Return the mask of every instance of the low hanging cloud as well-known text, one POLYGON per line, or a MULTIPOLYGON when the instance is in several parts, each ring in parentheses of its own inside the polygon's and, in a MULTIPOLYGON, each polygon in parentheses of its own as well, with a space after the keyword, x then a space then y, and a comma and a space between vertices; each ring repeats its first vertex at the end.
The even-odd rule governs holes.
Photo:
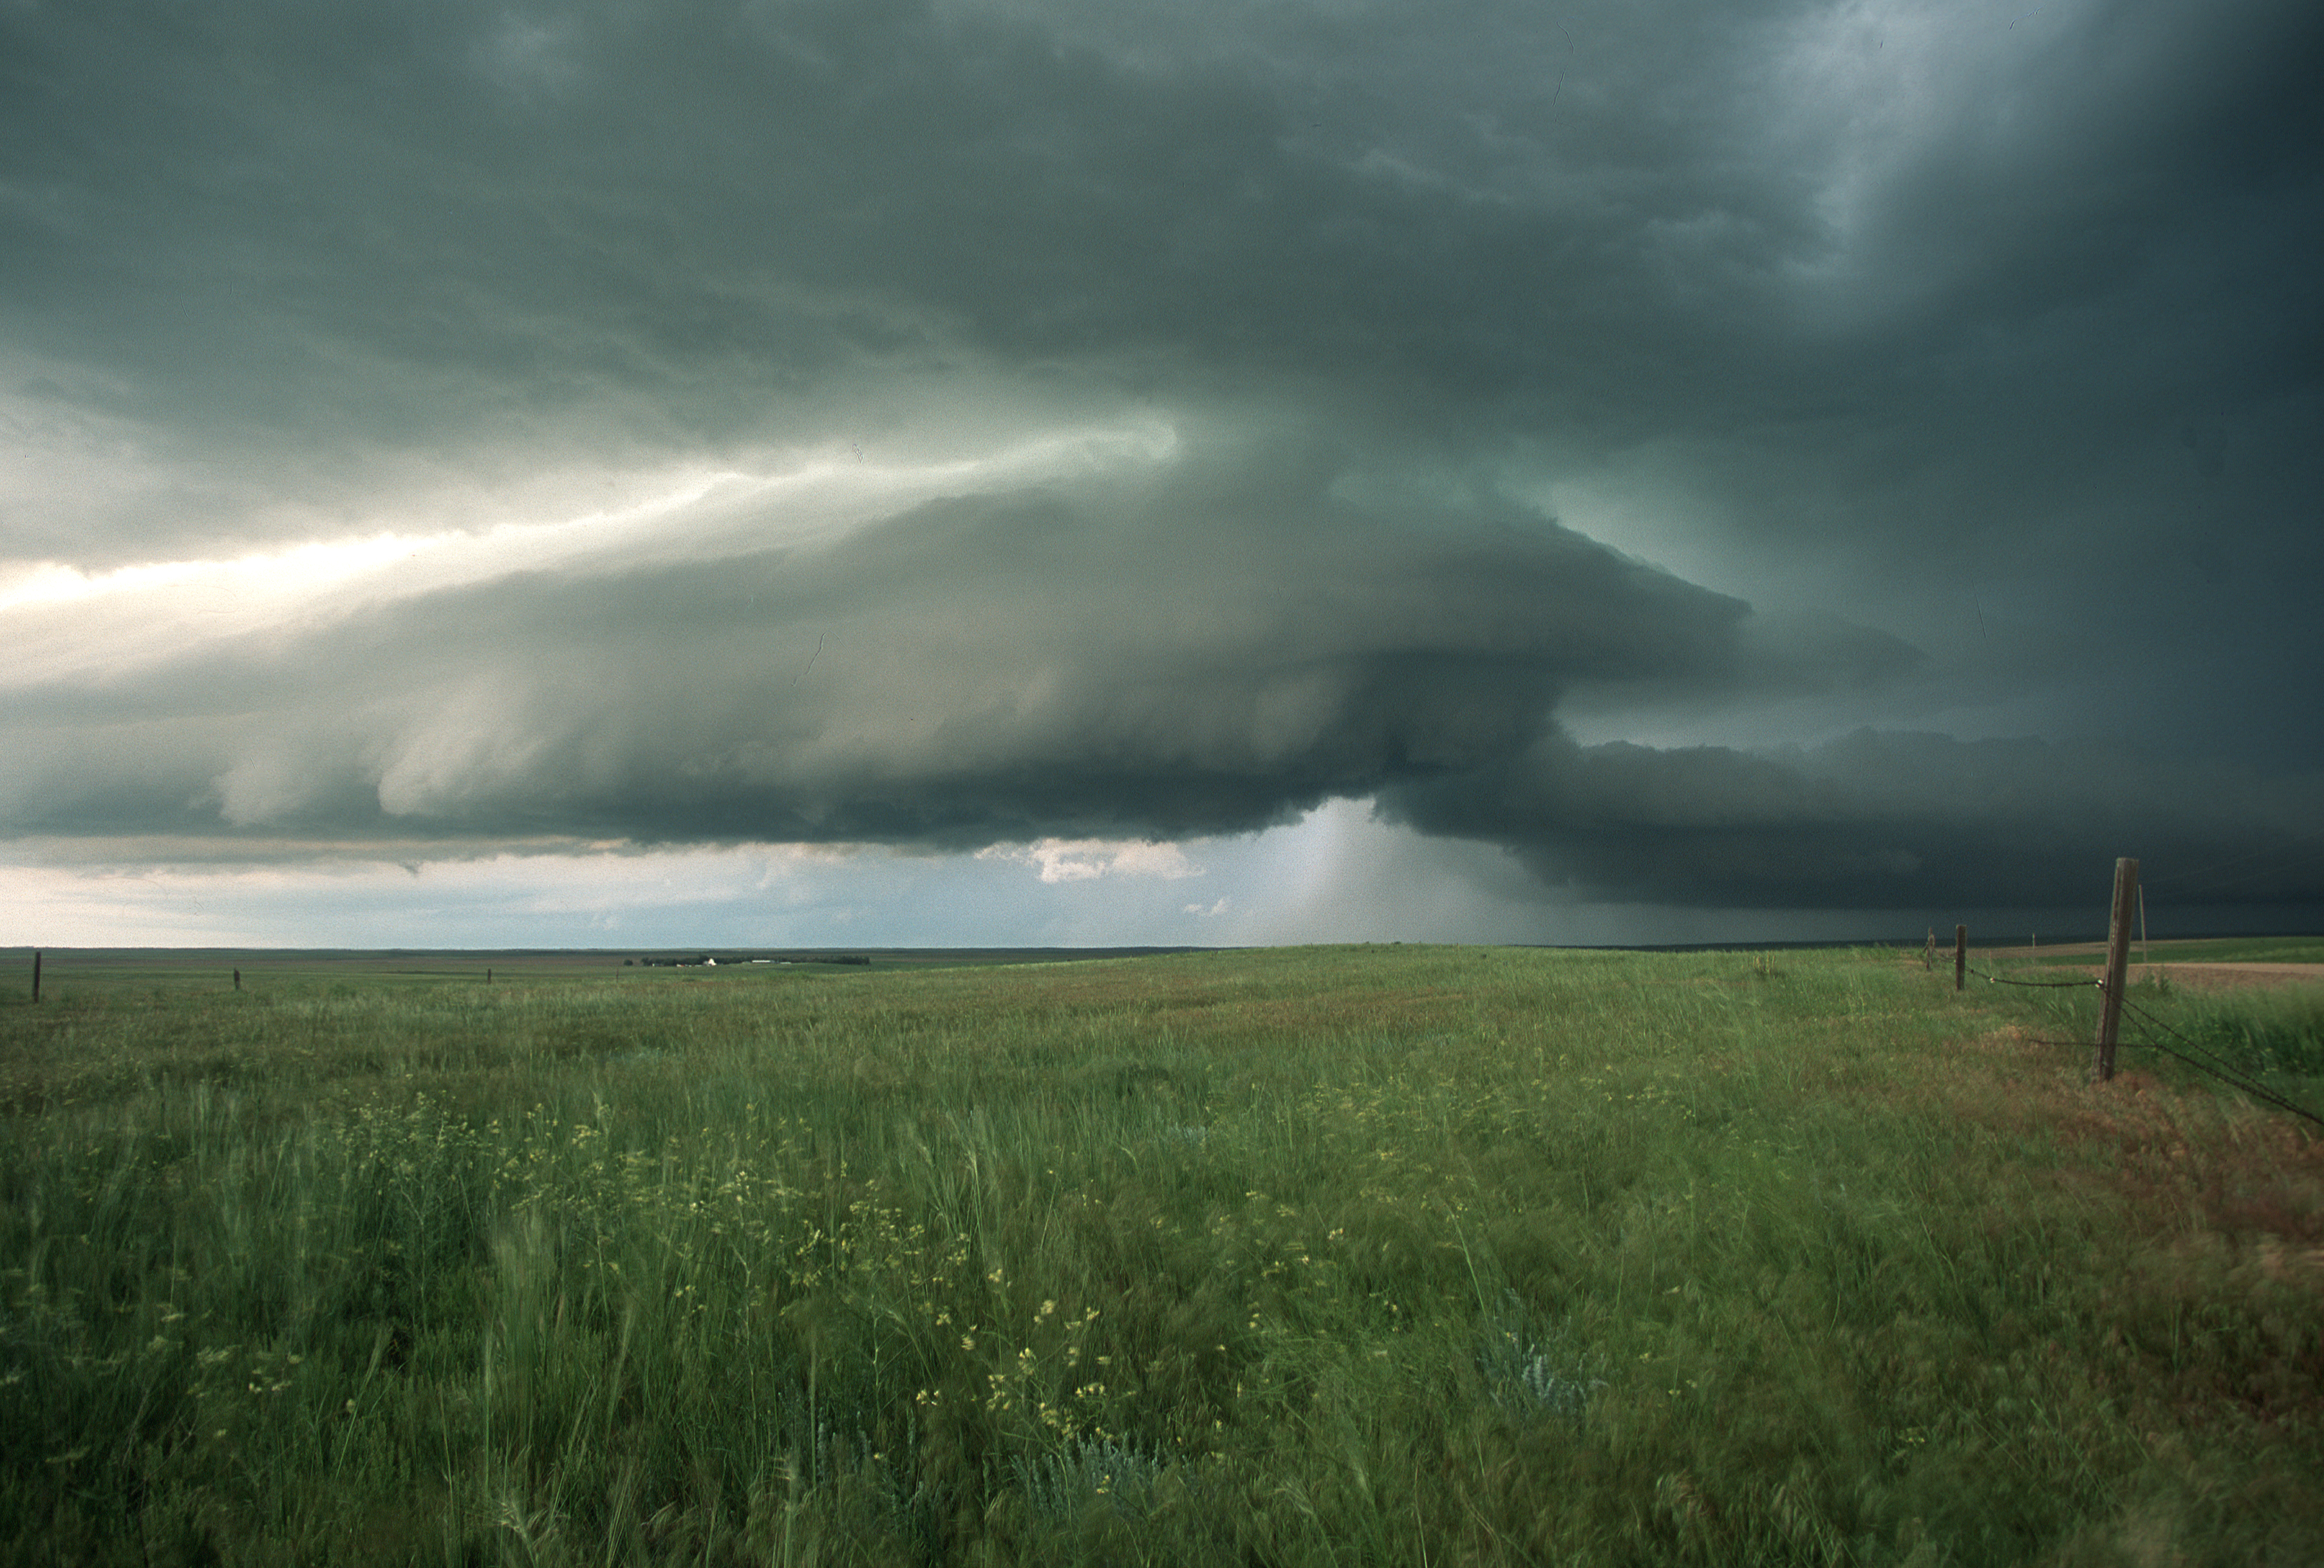
MULTIPOLYGON (((1725 683, 1755 646, 1748 606, 1644 567, 1507 503, 1453 507, 1342 500, 1342 466, 1308 447, 1268 445, 1124 463, 1111 472, 924 502, 822 541, 660 564, 649 554, 493 576, 399 597, 382 586, 312 621, 292 615, 221 639, 149 633, 143 658, 83 674, 62 632, 48 650, 49 679, 18 679, 10 697, 24 735, 0 775, 0 805, 11 832, 622 837, 638 841, 883 841, 964 849, 1001 840, 1169 837, 1258 829, 1330 798, 1491 764, 1531 744, 1573 680, 1725 683)), ((1893 640, 1866 639, 1881 660, 1910 657, 1893 640)))
POLYGON ((1180 844, 1165 842, 1081 840, 1074 841, 1047 838, 1025 845, 991 845, 975 853, 978 860, 1008 860, 1036 866, 1039 881, 1050 884, 1096 880, 1107 876, 1147 877, 1172 881, 1203 875, 1204 868, 1189 859, 1180 844))
POLYGON ((753 844, 997 853, 973 870, 1065 901, 1107 896, 1231 914, 1169 883, 1176 844, 1377 806, 1395 832, 1344 835, 1352 857, 1399 842, 1482 890, 1489 862, 1564 896, 1694 911, 2072 898, 2117 853, 2222 899, 2324 900, 2324 735, 2297 705, 2323 678, 2317 361, 2324 25, 2313 3, 1843 5, 1296 0, 1165 8, 1090 0, 543 0, 520 6, 208 3, 0 6, 0 833, 84 858, 340 864, 753 844))
POLYGON ((2324 898, 2323 776, 2280 776, 2139 755, 2120 745, 2022 739, 1964 742, 1937 733, 1862 730, 1820 745, 1755 752, 1709 746, 1662 750, 1623 742, 1582 747, 1558 734, 1484 769, 1394 789, 1381 800, 1385 816, 1423 831, 1506 844, 1545 882, 1601 899, 1790 909, 2069 905, 2089 899, 2116 856, 2131 855, 2181 903, 2314 904, 2324 898))
MULTIPOLYGON (((1558 722, 1572 690, 1709 702, 1881 687, 1918 669, 1914 649, 1830 614, 1772 616, 1625 558, 1504 499, 1427 500, 1384 489, 1328 445, 1216 438, 1078 451, 1040 484, 1002 466, 982 491, 900 501, 806 531, 761 493, 705 509, 700 536, 665 563, 634 540, 444 577, 426 558, 215 637, 156 626, 142 656, 87 676, 61 632, 10 693, 23 743, 0 767, 0 828, 15 835, 240 841, 259 859, 277 842, 514 844, 879 843, 1019 858, 1047 883, 1199 874, 1176 841, 1277 826, 1329 800, 1372 798, 1392 824, 1505 846, 1545 885, 1606 900, 1792 909, 2071 900, 2112 854, 2138 852, 2183 868, 2287 842, 2315 826, 2313 779, 2119 756, 2089 745, 1875 732, 1776 751, 1576 743, 1558 722)), ((2247 902, 2315 898, 2319 878, 2296 862, 2238 889, 2247 902)), ((682 509, 653 538, 685 537, 682 509)))

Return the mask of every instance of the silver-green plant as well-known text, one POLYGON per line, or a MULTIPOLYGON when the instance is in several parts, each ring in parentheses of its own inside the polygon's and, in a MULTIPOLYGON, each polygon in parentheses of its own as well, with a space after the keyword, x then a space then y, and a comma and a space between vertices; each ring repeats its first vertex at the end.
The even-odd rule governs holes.
POLYGON ((1499 1311, 1483 1325, 1477 1360, 1489 1397, 1496 1406, 1520 1420, 1551 1417, 1579 1425, 1584 1420, 1595 1397, 1609 1387, 1609 1362, 1603 1351, 1577 1342, 1567 1324, 1547 1326, 1513 1292, 1507 1292, 1499 1311))
POLYGON ((1160 1456, 1117 1440, 1084 1437, 1028 1459, 1017 1460, 1015 1469, 1019 1483, 1038 1514, 1058 1522, 1077 1517, 1094 1506, 1103 1506, 1130 1517, 1150 1508, 1166 1466, 1160 1456))

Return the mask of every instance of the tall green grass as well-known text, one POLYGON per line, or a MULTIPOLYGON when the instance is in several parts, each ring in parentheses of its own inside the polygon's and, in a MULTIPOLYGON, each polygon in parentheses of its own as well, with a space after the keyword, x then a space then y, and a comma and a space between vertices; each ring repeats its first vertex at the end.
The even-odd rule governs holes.
MULTIPOLYGON (((2159 969, 2128 985, 2119 1031, 2119 1060, 2155 1063, 2175 1052, 2253 1079, 2324 1112, 2324 985, 2205 989, 2175 982, 2159 969)), ((2100 993, 2093 987, 2052 992, 2030 1004, 2052 1031, 2088 1038, 2094 1034, 2100 993)))
POLYGON ((103 996, 0 1010, 0 1549, 20 1561, 239 1563, 2069 1563, 2310 1562, 2322 1551, 2324 1168, 2298 1134, 2250 1108, 2154 1081, 2132 1096, 2081 1087, 2080 1053, 2033 1045, 2040 1018, 1878 953, 1655 956, 1401 947, 1293 950, 908 974, 649 976, 474 991, 349 986, 346 994, 103 996))
POLYGON ((2324 1079, 2324 990, 2302 988, 2241 996, 2189 995, 2181 1007, 2163 1010, 2163 1020, 2172 1023, 2193 1042, 2244 1071, 2273 1076, 2324 1079))
MULTIPOLYGON (((2324 936, 2263 936, 2259 937, 2178 938, 2148 942, 2134 940, 2128 950, 2133 964, 2324 964, 2324 936)), ((2025 956, 2043 964, 2089 967, 2098 963, 2101 944, 2080 945, 2078 951, 2057 953, 2046 945, 2032 949, 2025 956)))

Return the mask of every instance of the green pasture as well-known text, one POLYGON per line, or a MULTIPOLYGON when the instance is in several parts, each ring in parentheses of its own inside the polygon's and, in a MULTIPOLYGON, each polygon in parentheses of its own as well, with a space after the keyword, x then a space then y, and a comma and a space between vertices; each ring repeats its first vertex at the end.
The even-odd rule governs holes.
MULTIPOLYGON (((180 966, 0 990, 0 1561, 91 1563, 2290 1564, 2324 1561, 2324 1156, 2310 1127, 2148 1053, 2104 1090, 2089 1086, 2083 992, 1951 988, 1950 973, 1888 951, 1654 955, 1404 946, 1206 953, 1025 966, 659 970, 493 962, 494 980, 337 964, 233 989, 180 966)), ((2216 1047, 2282 1093, 2317 1102, 2323 1068, 2219 1028, 2216 1047)), ((2197 999, 2148 986, 2142 1005, 2193 1025, 2197 999)))
MULTIPOLYGON (((1085 960, 1088 955, 1068 949, 810 950, 769 954, 764 949, 420 951, 161 949, 53 949, 43 954, 42 996, 69 1005, 161 1001, 240 992, 277 1001, 352 995, 358 990, 458 988, 493 984, 530 987, 620 981, 647 985, 715 980, 719 969, 752 969, 814 973, 838 971, 866 973, 1085 960), (651 961, 715 956, 715 965, 664 966, 651 961)), ((34 951, 0 948, 0 1005, 30 1000, 34 951)))

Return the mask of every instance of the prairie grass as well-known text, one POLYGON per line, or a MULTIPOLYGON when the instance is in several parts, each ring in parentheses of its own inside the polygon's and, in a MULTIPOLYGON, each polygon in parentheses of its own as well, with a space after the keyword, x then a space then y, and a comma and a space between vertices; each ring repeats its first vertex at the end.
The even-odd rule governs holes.
POLYGON ((140 983, 0 1007, 0 1555, 76 1563, 2301 1563, 2324 1558, 2324 1159, 2296 1122, 2144 1065, 2098 1090, 2040 993, 1969 993, 1887 952, 1642 955, 1406 947, 1294 949, 917 973, 608 973, 475 988, 332 982, 293 994, 140 983))
POLYGON ((2305 987, 2242 996, 2195 993, 2183 996, 2183 1005, 2158 1009, 2158 1017, 2183 1033, 2193 1044, 2213 1053, 2237 1070, 2264 1075, 2324 1080, 2324 990, 2305 987))

